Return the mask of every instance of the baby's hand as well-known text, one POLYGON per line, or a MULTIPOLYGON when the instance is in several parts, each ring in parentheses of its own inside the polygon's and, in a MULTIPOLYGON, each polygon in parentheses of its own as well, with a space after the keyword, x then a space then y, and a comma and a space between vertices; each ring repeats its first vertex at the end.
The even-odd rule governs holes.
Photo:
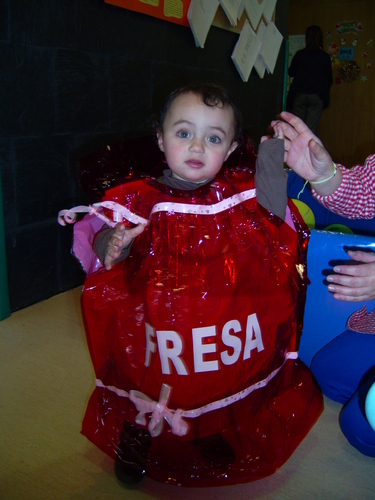
POLYGON ((132 228, 126 228, 122 223, 116 224, 115 230, 112 235, 110 239, 107 247, 106 252, 104 263, 106 269, 110 270, 115 263, 116 259, 118 259, 121 255, 122 250, 131 244, 131 243, 134 238, 142 233, 145 227, 144 225, 140 224, 132 228))

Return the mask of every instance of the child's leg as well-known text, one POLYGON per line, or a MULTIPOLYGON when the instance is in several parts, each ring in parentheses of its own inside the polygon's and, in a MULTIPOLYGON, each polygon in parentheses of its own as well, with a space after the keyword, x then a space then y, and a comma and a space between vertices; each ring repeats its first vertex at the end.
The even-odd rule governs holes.
POLYGON ((375 376, 374 374, 369 378, 365 379, 365 381, 361 383, 359 388, 348 402, 343 408, 340 415, 340 426, 343 433, 348 440, 350 444, 362 453, 368 456, 375 457, 375 432, 367 421, 364 408, 365 404, 365 399, 369 389, 375 381, 375 376))
POLYGON ((232 448, 222 435, 219 432, 218 434, 212 435, 202 438, 193 441, 193 444, 198 447, 203 458, 214 466, 220 468, 226 468, 235 461, 235 456, 234 452, 232 448))
POLYGON ((358 388, 360 382, 365 373, 374 365, 375 357, 375 335, 367 334, 362 334, 350 331, 345 331, 320 350, 314 357, 311 365, 311 369, 319 384, 324 395, 337 402, 346 403, 358 388))

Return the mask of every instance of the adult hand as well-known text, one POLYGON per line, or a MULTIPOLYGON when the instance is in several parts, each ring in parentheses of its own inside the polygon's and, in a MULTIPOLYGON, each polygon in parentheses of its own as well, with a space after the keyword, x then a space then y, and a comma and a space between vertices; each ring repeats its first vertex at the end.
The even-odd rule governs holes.
POLYGON ((357 302, 375 299, 375 252, 353 251, 348 251, 349 257, 360 264, 356 265, 339 265, 334 267, 333 271, 338 274, 331 274, 326 278, 329 283, 328 288, 333 294, 335 299, 343 301, 357 302))
MULTIPOLYGON (((279 119, 270 123, 274 131, 274 137, 283 138, 285 151, 284 160, 288 166, 304 179, 316 184, 312 185, 317 194, 324 196, 334 193, 341 184, 342 180, 342 172, 339 168, 335 170, 331 157, 318 137, 313 134, 312 132, 302 120, 290 113, 286 112, 282 112, 279 119)), ((262 137, 261 142, 267 139, 267 137, 262 137)))
POLYGON ((115 226, 115 230, 112 235, 107 246, 106 253, 104 261, 104 265, 107 270, 110 270, 117 260, 121 255, 122 250, 126 247, 131 244, 132 240, 137 236, 142 233, 145 227, 144 225, 140 224, 132 228, 127 228, 122 224, 120 223, 115 226))
POLYGON ((318 137, 314 135, 304 122, 300 119, 292 114, 287 112, 281 112, 279 120, 275 120, 271 124, 274 130, 274 137, 284 138, 285 155, 284 158, 285 163, 299 175, 305 179, 311 181, 319 181, 331 176, 333 169, 333 163, 331 157, 318 137))

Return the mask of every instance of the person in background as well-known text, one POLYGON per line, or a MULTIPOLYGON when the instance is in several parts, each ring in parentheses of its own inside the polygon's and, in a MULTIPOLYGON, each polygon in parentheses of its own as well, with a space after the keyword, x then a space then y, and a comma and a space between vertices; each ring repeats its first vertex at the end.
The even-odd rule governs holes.
POLYGON ((330 91, 333 81, 331 60, 329 54, 323 50, 323 36, 322 29, 318 26, 313 25, 307 28, 305 35, 306 45, 304 49, 297 51, 293 58, 288 72, 289 76, 292 80, 289 91, 287 101, 287 109, 303 120, 313 133, 317 134, 318 127, 323 110, 329 106, 330 100, 330 91))
MULTIPOLYGON (((369 389, 375 384, 375 310, 367 314, 367 309, 363 308, 352 315, 347 322, 347 330, 334 339, 319 351, 312 360, 311 369, 326 396, 344 405, 340 414, 340 426, 348 441, 362 453, 375 458, 375 433, 366 414, 366 401, 370 397, 374 398, 374 389, 368 397, 369 389)), ((368 156, 364 165, 358 165, 349 169, 333 162, 331 156, 320 141, 299 118, 287 112, 282 112, 279 119, 270 123, 274 130, 274 137, 284 138, 286 164, 299 175, 310 183, 313 197, 329 210, 345 217, 371 219, 375 217, 375 154, 368 156)), ((357 302, 375 299, 375 252, 347 250, 348 256, 358 265, 340 265, 333 267, 333 273, 327 277, 329 290, 337 300, 357 302)), ((367 406, 374 408, 374 404, 367 406)))

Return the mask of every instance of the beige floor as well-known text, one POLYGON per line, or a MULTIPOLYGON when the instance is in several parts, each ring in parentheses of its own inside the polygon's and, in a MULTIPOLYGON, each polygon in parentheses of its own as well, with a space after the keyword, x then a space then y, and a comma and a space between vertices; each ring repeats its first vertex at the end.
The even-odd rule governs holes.
POLYGON ((361 455, 347 443, 338 426, 339 405, 326 399, 324 413, 310 433, 287 463, 275 475, 258 482, 224 488, 188 489, 160 484, 146 478, 138 489, 129 490, 116 481, 112 461, 80 434, 80 427, 86 404, 93 387, 94 378, 81 319, 79 302, 80 290, 75 289, 15 313, 0 324, 0 499, 18 499, 37 500, 50 499, 158 499, 162 500, 183 499, 215 500, 246 499, 360 499, 375 499, 375 460, 361 455))

